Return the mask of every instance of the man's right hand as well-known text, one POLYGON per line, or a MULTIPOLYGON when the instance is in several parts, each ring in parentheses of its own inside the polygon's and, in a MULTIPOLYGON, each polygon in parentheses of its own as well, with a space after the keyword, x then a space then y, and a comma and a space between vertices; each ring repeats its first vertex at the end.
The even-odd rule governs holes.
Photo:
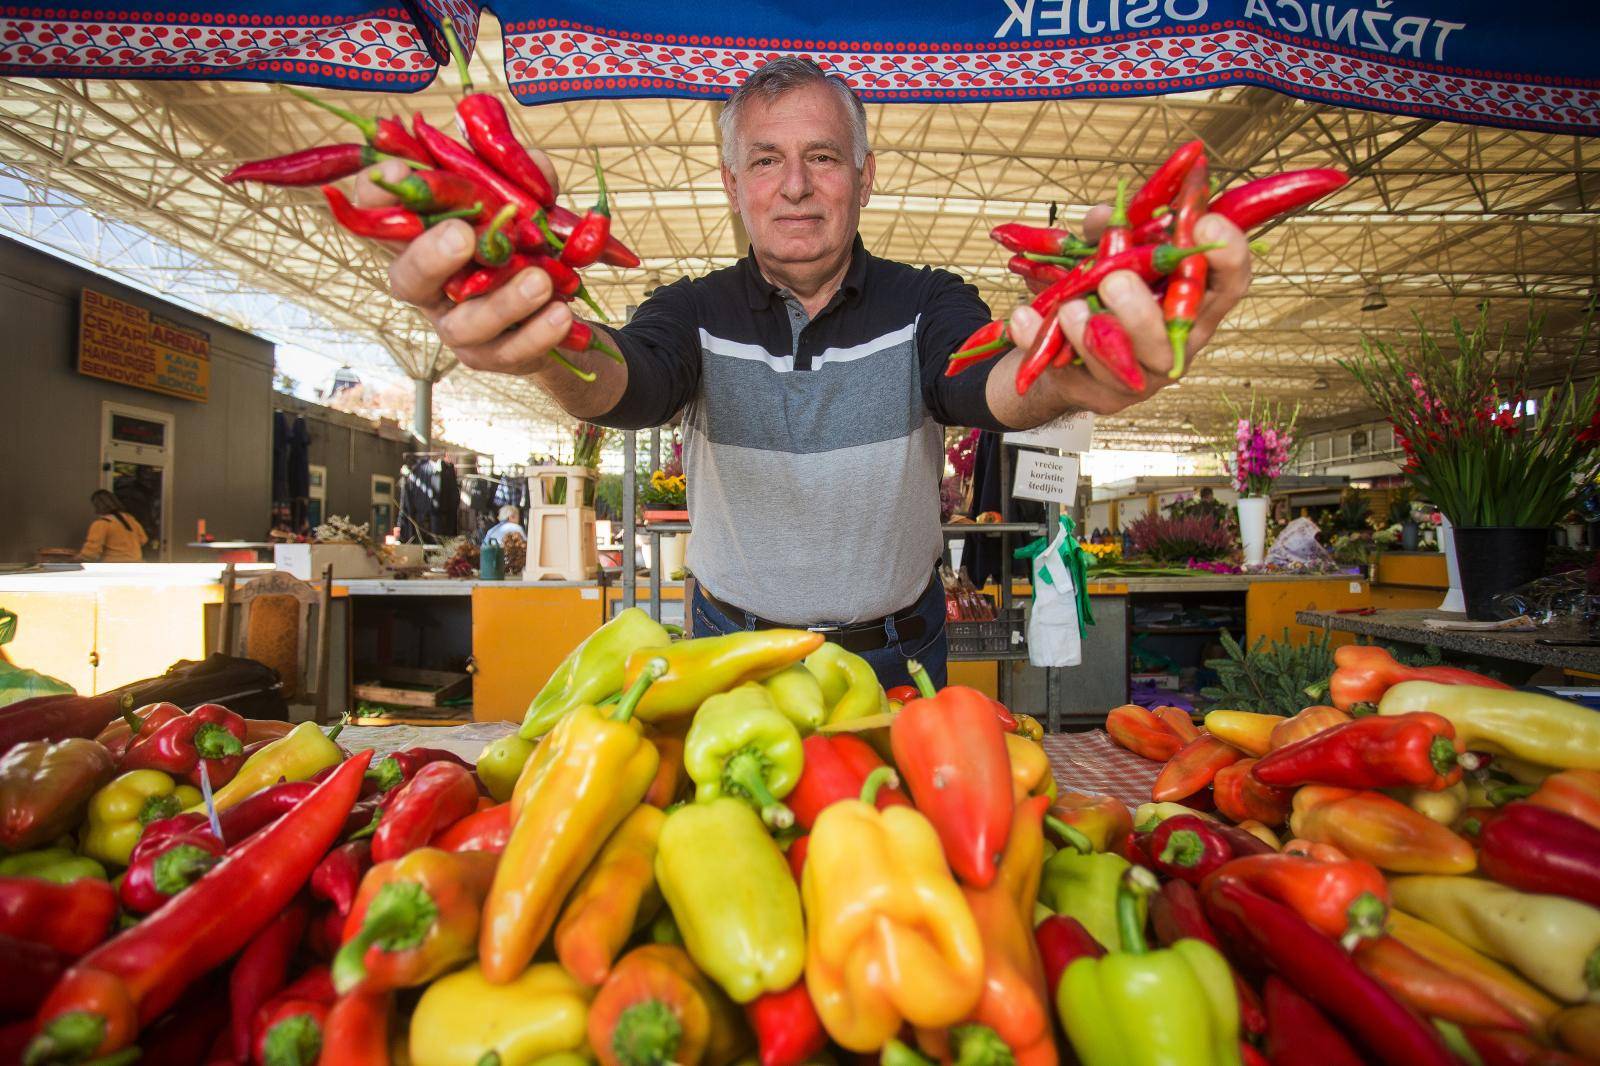
MULTIPOLYGON (((454 305, 442 292, 446 281, 472 259, 474 229, 459 218, 434 226, 398 252, 389 269, 391 291, 395 298, 418 307, 434 326, 444 344, 452 350, 462 364, 474 369, 521 375, 532 374, 555 366, 546 356, 564 339, 574 318, 568 305, 552 298, 553 288, 547 273, 533 266, 492 293, 454 305)), ((395 204, 395 198, 371 183, 364 172, 357 181, 356 203, 365 209, 395 204)), ((401 181, 410 170, 402 162, 391 160, 381 164, 384 177, 390 184, 401 181)))

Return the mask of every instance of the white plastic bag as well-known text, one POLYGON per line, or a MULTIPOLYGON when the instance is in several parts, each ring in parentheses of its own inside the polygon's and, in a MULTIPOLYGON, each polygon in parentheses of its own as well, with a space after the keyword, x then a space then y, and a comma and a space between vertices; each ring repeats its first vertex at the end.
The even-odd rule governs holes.
POLYGON ((1028 624, 1029 663, 1037 667, 1067 667, 1082 663, 1082 634, 1077 592, 1072 576, 1060 556, 1063 535, 1059 534, 1048 548, 1032 558, 1034 599, 1028 624))

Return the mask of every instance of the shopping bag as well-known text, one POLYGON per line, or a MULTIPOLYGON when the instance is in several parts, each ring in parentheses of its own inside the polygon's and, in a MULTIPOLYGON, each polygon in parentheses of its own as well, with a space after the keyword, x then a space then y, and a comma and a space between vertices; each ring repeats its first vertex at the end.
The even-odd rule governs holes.
POLYGON ((1042 668, 1075 666, 1081 664, 1083 629, 1093 623, 1087 593, 1086 565, 1074 534, 1074 525, 1070 517, 1061 515, 1056 537, 1047 543, 1041 538, 1015 552, 1016 556, 1030 559, 1033 570, 1033 602, 1028 625, 1029 662, 1042 668))

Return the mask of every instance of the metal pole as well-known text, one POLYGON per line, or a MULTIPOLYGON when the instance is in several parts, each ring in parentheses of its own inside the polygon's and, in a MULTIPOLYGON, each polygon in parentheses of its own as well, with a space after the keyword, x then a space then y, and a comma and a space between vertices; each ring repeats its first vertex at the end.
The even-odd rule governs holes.
POLYGON ((624 531, 622 578, 622 601, 624 609, 636 606, 637 595, 635 586, 637 516, 636 509, 637 445, 637 432, 629 430, 624 433, 623 510, 624 531))
POLYGON ((432 438, 432 392, 434 381, 430 378, 415 378, 414 383, 414 410, 412 432, 419 440, 422 451, 431 448, 432 438))

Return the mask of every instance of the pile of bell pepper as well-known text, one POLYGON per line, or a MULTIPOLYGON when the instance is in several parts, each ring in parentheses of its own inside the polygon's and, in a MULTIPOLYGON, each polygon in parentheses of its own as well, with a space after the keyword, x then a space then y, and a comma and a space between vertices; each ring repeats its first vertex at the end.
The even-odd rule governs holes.
MULTIPOLYGON (((1197 936, 1219 946, 1231 965, 1245 1060, 1262 1053, 1270 1063, 1463 1062, 1487 1065, 1600 1061, 1600 712, 1452 667, 1407 668, 1379 647, 1349 646, 1337 650, 1329 690, 1336 706, 1309 707, 1290 718, 1223 709, 1210 711, 1199 725, 1169 708, 1120 707, 1108 714, 1107 731, 1125 748, 1165 763, 1120 852, 1128 864, 1165 878, 1150 905, 1157 936, 1197 936)), ((1100 947, 1115 947, 1111 857, 1101 857, 1099 905, 1075 918, 1100 947)), ((1050 862, 1089 863, 1064 851, 1050 862)))

